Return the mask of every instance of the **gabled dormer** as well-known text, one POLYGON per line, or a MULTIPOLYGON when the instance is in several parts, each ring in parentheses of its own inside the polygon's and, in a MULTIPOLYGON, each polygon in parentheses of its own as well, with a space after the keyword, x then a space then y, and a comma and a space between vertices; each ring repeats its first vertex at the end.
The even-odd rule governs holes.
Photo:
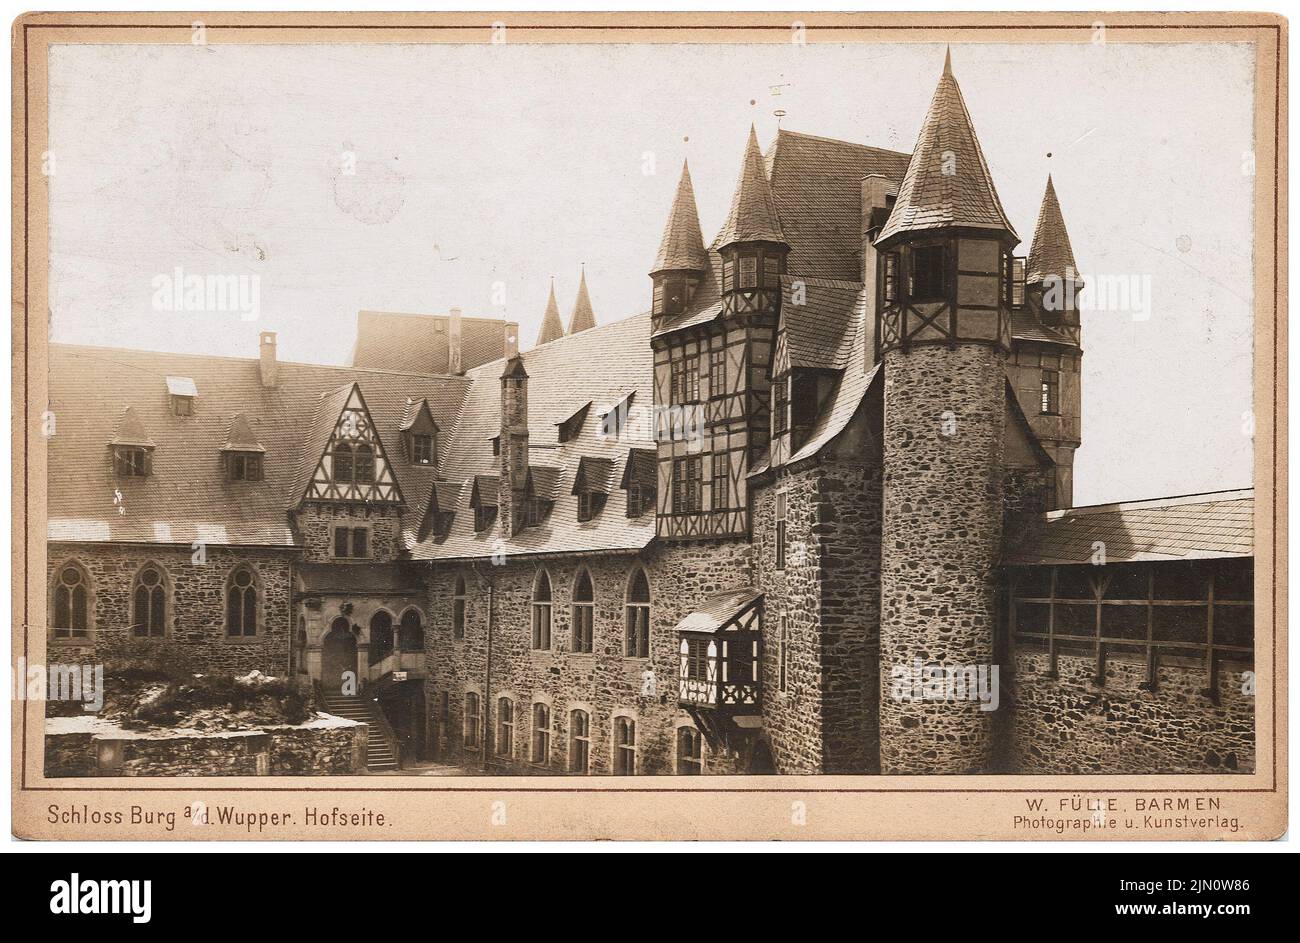
POLYGON ((221 451, 226 480, 231 482, 252 481, 263 481, 265 476, 265 451, 246 416, 237 413, 230 421, 226 439, 221 451))
POLYGON ((311 445, 320 450, 311 476, 303 493, 303 500, 341 503, 402 504, 403 498, 385 449, 359 386, 354 382, 324 397, 318 409, 311 445))
POLYGON ((433 483, 429 500, 419 532, 420 540, 430 537, 441 540, 449 534, 455 515, 461 492, 461 483, 439 480, 433 483))
POLYGON ((620 483, 620 488, 626 492, 626 517, 635 519, 654 512, 656 503, 657 453, 652 449, 631 449, 628 453, 620 483))
POLYGON ((499 480, 497 476, 485 475, 476 475, 473 480, 470 503, 475 516, 474 527, 476 532, 483 533, 491 528, 497 517, 499 480))
POLYGON ((565 443, 575 439, 581 432, 592 403, 588 401, 563 420, 556 424, 558 442, 565 443))
POLYGON ((112 454, 115 477, 123 479, 148 477, 152 472, 152 460, 155 443, 132 407, 127 407, 123 412, 109 444, 112 454))
POLYGON ((413 465, 436 466, 438 458, 438 438, 439 430, 426 399, 415 401, 408 398, 403 421, 400 427, 402 447, 407 462, 413 465))
POLYGON ((615 475, 615 464, 612 459, 601 457, 585 456, 580 459, 571 493, 578 497, 578 521, 583 522, 590 521, 601 512, 613 487, 615 475))

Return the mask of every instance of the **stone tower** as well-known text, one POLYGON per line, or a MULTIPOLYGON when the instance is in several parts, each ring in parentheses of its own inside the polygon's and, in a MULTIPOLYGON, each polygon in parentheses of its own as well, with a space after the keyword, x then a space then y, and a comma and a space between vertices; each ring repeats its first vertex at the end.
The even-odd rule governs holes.
POLYGON ((881 576, 881 772, 898 774, 969 773, 988 771, 993 755, 993 713, 982 709, 975 693, 980 671, 990 680, 997 618, 997 577, 1002 541, 1002 465, 1007 397, 1003 360, 1010 347, 1010 252, 1019 241, 1001 204, 948 59, 893 208, 875 241, 879 289, 876 345, 884 369, 884 483, 881 576), (958 681, 956 688, 922 685, 935 677, 958 681))

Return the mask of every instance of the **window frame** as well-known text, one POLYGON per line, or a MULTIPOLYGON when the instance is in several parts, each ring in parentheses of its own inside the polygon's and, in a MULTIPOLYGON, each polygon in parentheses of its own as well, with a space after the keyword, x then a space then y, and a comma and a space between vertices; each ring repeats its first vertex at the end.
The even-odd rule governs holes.
POLYGON ((945 242, 914 244, 909 250, 909 300, 913 302, 933 302, 946 301, 948 297, 950 277, 948 270, 950 262, 950 248, 945 242), (921 262, 928 259, 929 264, 923 268, 921 262))
POLYGON ((260 608, 260 588, 257 572, 251 564, 240 562, 233 567, 227 577, 225 588, 225 637, 229 639, 251 638, 259 636, 260 608), (238 581, 239 575, 247 572, 250 579, 247 586, 239 586, 238 581), (236 592, 241 596, 238 611, 233 607, 233 599, 236 592), (248 624, 250 612, 252 616, 252 626, 250 632, 248 624), (234 617, 237 611, 239 615, 237 627, 234 617))
POLYGON ((572 708, 569 712, 569 741, 566 762, 566 772, 588 775, 591 771, 592 725, 591 712, 583 708, 572 708), (580 715, 584 723, 581 734, 577 733, 577 719, 580 715), (581 755, 581 763, 576 762, 579 754, 581 755))
POLYGON ((788 503, 788 492, 783 489, 774 493, 774 569, 783 572, 786 568, 786 554, 788 503))
POLYGON ((620 713, 612 718, 611 740, 613 752, 613 764, 612 771, 614 775, 632 776, 637 775, 638 762, 637 749, 637 718, 632 714, 620 713))
POLYGON ((165 638, 169 635, 170 605, 167 576, 164 568, 150 561, 140 568, 132 582, 130 634, 133 639, 165 638), (144 576, 151 573, 158 579, 154 585, 144 584, 144 576), (141 599, 143 593, 144 600, 145 623, 141 622, 141 599))
POLYGON ((91 639, 93 632, 92 623, 94 610, 93 599, 93 587, 88 570, 78 562, 69 560, 54 568, 49 613, 49 633, 52 640, 70 642, 91 639), (64 592, 67 596, 68 626, 57 626, 60 597, 64 592), (72 583, 65 582, 64 577, 69 570, 77 575, 77 581, 72 583), (78 606, 78 590, 81 594, 78 606))
POLYGON ((499 695, 496 704, 496 722, 494 742, 494 754, 499 757, 513 758, 515 721, 514 716, 514 701, 509 695, 499 695))
POLYGON ((542 701, 535 701, 532 706, 530 714, 530 761, 535 765, 546 767, 551 766, 551 750, 553 739, 553 712, 550 705, 542 701), (538 719, 539 711, 545 714, 545 726, 539 725, 538 719))
POLYGON ((530 651, 550 651, 552 646, 554 584, 545 568, 541 568, 534 578, 532 593, 530 599, 530 651), (545 584, 545 599, 539 598, 539 592, 545 584))
POLYGON ((652 630, 651 611, 653 592, 648 575, 643 566, 636 566, 630 575, 625 593, 624 612, 625 616, 623 654, 624 658, 649 659, 651 650, 651 634, 652 630), (645 599, 634 598, 633 594, 639 584, 638 575, 644 579, 645 599))
POLYGON ((144 446, 132 446, 121 445, 113 447, 114 476, 119 479, 142 478, 150 477, 152 473, 152 449, 144 446))
POLYGON ((480 734, 482 729, 482 698, 478 691, 465 691, 462 706, 462 744, 464 749, 472 749, 477 750, 481 748, 480 734))
POLYGON ((575 577, 571 594, 571 618, 570 651, 575 654, 594 654, 594 628, 595 600, 594 583, 587 568, 582 567, 575 577), (585 598, 579 597, 579 588, 585 580, 589 595, 585 598))
POLYGON ((697 728, 686 725, 677 727, 675 754, 675 774, 680 775, 703 775, 704 769, 703 736, 697 728), (685 742, 690 742, 692 751, 688 754, 684 754, 683 747, 685 742))
POLYGON ((467 584, 463 575, 458 573, 453 584, 452 601, 452 636, 454 640, 463 640, 465 636, 467 609, 467 584))

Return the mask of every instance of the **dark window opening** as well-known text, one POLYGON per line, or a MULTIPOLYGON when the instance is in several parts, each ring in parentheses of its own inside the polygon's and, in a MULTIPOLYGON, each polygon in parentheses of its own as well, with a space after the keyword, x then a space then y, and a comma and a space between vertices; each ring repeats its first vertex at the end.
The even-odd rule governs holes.
POLYGON ((1059 415, 1060 373, 1056 370, 1043 370, 1041 376, 1040 405, 1040 413, 1047 415, 1059 415))
POLYGON ((947 254, 945 245, 933 245, 929 246, 917 246, 911 250, 912 270, 912 282, 909 294, 914 301, 942 300, 946 297, 947 279, 947 254))
POLYGON ((115 447, 114 452, 115 473, 117 477, 148 477, 151 473, 151 454, 149 449, 141 447, 115 447))

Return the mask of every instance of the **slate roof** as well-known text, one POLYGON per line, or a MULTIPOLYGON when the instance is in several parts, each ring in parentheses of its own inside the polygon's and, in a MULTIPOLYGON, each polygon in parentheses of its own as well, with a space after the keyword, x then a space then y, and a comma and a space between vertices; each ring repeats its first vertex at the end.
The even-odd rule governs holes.
POLYGON ((540 346, 564 336, 564 330, 559 311, 555 293, 554 280, 551 280, 549 296, 542 323, 535 346, 540 346))
POLYGON ((1246 489, 1052 511, 1033 520, 1026 536, 1005 554, 1004 563, 1011 565, 1077 564, 1091 562, 1096 541, 1104 543, 1107 563, 1239 557, 1254 555, 1253 489, 1246 489))
MULTIPOLYGON (((357 336, 350 362, 353 367, 429 375, 446 375, 449 371, 448 316, 369 311, 359 311, 357 317, 357 336)), ((462 371, 502 357, 507 322, 494 318, 461 317, 462 371)))
POLYGON ((1071 346, 1077 346, 1069 338, 1054 329, 1043 324, 1035 317, 1030 309, 1026 307, 1012 309, 1011 320, 1011 329, 1014 340, 1033 341, 1071 346))
POLYGON ((407 398, 427 399, 440 428, 450 429, 470 384, 468 379, 280 362, 276 389, 262 387, 258 360, 52 344, 49 355, 49 407, 57 417, 56 434, 49 440, 48 535, 51 540, 188 544, 201 539, 214 544, 292 546, 295 542, 287 514, 309 436, 318 436, 314 417, 323 397, 359 382, 403 493, 410 502, 424 499, 436 470, 429 466, 408 466, 395 445, 407 398), (121 480, 114 475, 108 444, 127 409, 154 443, 151 477, 121 480), (221 454, 236 429, 234 418, 242 414, 256 443, 264 450, 264 482, 227 482, 221 454), (164 380, 168 374, 191 376, 202 391, 191 416, 174 416, 164 380))
POLYGON ((861 283, 855 282, 792 276, 782 276, 782 318, 790 366, 797 368, 843 369, 853 356, 862 357, 862 348, 854 345, 858 337, 857 324, 865 315, 865 296, 861 283), (801 285, 802 304, 796 304, 794 295, 796 285, 801 285))
POLYGON ((571 314, 568 329, 570 335, 595 327, 596 321, 592 307, 586 281, 584 268, 580 278, 580 282, 573 310, 571 314))
POLYGON ((708 266, 688 164, 684 160, 682 172, 656 259, 650 271, 655 272, 674 270, 700 271, 708 266))
POLYGON ((678 622, 674 631, 698 633, 715 633, 731 620, 764 595, 757 589, 750 586, 722 591, 706 598, 701 605, 678 622))
POLYGON ((328 563, 302 562, 295 565, 294 572, 304 592, 310 593, 314 591, 333 593, 347 592, 357 594, 385 595, 392 594, 423 594, 420 576, 410 564, 396 563, 385 564, 372 562, 356 563, 328 563))
POLYGON ((948 57, 922 127, 893 209, 877 240, 877 244, 885 243, 902 233, 957 226, 1004 231, 1015 237, 1015 232, 1000 202, 988 167, 959 87, 952 73, 948 57))
POLYGON ((1054 276, 1062 280, 1074 280, 1078 276, 1074 256, 1053 182, 1049 175, 1026 265, 1026 281, 1039 283, 1048 278, 1054 276))
MULTIPOLYGON (((653 512, 629 520, 624 502, 615 495, 591 522, 579 522, 572 480, 584 456, 605 459, 613 464, 612 474, 621 480, 631 449, 654 449, 649 409, 653 399, 649 312, 601 325, 525 353, 522 358, 528 374, 528 412, 531 466, 535 488, 548 488, 556 504, 543 522, 504 540, 499 519, 484 533, 475 532, 469 487, 461 490, 449 534, 421 540, 413 528, 405 537, 412 556, 418 559, 484 558, 498 551, 509 555, 641 550, 656 533, 653 512), (621 439, 606 439, 601 422, 586 422, 573 440, 557 443, 555 426, 572 414, 576 398, 604 404, 617 403, 633 393, 632 409, 621 439)), ((503 365, 499 360, 469 372, 470 389, 458 414, 442 473, 450 481, 478 481, 485 500, 495 504, 499 457, 492 454, 491 439, 500 429, 500 377, 503 365)))
POLYGON ((712 247, 718 249, 733 243, 760 241, 782 243, 786 241, 754 127, 750 131, 739 177, 727 218, 712 247))

